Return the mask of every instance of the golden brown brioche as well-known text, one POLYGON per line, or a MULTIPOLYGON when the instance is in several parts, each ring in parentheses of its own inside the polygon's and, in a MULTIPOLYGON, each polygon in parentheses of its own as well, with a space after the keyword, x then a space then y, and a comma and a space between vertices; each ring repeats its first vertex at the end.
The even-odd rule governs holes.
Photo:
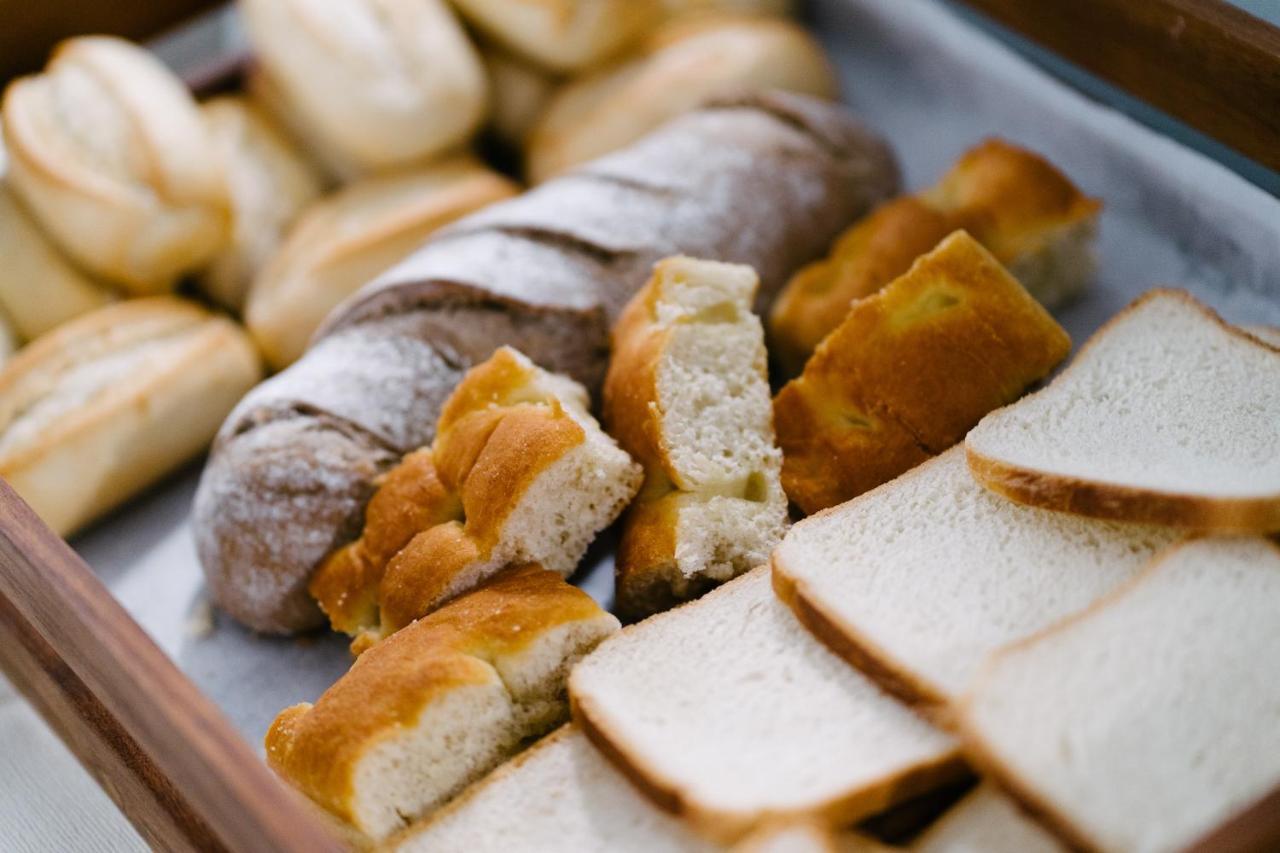
POLYGON ((808 514, 858 496, 958 442, 986 413, 1012 401, 1066 357, 1071 339, 993 256, 966 233, 958 231, 913 264, 909 271, 875 294, 855 303, 841 324, 822 341, 800 377, 788 383, 774 400, 775 423, 784 456, 782 482, 789 498, 808 514))
POLYGON ((569 716, 564 686, 570 665, 619 627, 616 619, 555 573, 531 564, 509 568, 483 586, 418 621, 367 651, 315 704, 305 703, 282 710, 264 738, 269 765, 319 804, 370 838, 380 839, 430 811, 517 751, 522 742, 548 731, 569 716))
POLYGON ((802 269, 786 284, 768 318, 772 353, 789 376, 798 373, 819 342, 842 321, 852 302, 871 294, 908 270, 912 262, 953 231, 964 228, 984 246, 1046 307, 1053 308, 1078 293, 1092 276, 1095 266, 1090 247, 1102 202, 1084 196, 1058 169, 1037 154, 998 139, 988 140, 965 153, 934 188, 886 203, 841 236, 829 256, 802 269))
POLYGON ((11 184, 48 235, 82 267, 138 295, 170 290, 181 275, 203 265, 224 245, 230 233, 230 196, 224 169, 193 100, 181 81, 145 50, 118 38, 96 36, 71 39, 57 46, 44 73, 15 80, 5 91, 3 107, 4 136, 9 147, 11 184))
POLYGON ((239 326, 190 302, 168 296, 116 303, 78 317, 31 343, 0 371, 0 476, 4 477, 52 528, 66 536, 131 496, 203 450, 238 399, 260 378, 261 370, 253 346, 239 326))
POLYGON ((318 201, 305 210, 281 246, 253 282, 245 311, 246 323, 271 367, 281 369, 300 357, 318 327, 333 307, 420 245, 435 230, 490 203, 514 195, 515 185, 469 156, 457 156, 413 171, 364 178, 318 201))
POLYGON ((608 429, 645 468, 645 484, 626 516, 616 562, 618 611, 633 619, 661 610, 763 563, 786 529, 787 508, 779 477, 781 456, 774 442, 762 325, 751 311, 759 280, 750 267, 676 256, 658 263, 650 280, 624 309, 613 334, 613 353, 604 388, 604 420, 608 429))
POLYGON ((799 24, 752 15, 699 15, 672 21, 649 36, 634 54, 564 85, 554 95, 528 137, 526 172, 530 181, 537 183, 630 143, 671 118, 723 93, 773 89, 831 98, 839 92, 835 75, 818 43, 799 24))
POLYGON ((360 651, 515 562, 536 561, 566 577, 573 571, 591 539, 620 513, 639 487, 640 469, 601 430, 587 410, 588 396, 580 384, 540 369, 512 347, 502 347, 487 361, 469 371, 444 405, 432 447, 411 453, 386 475, 368 506, 362 537, 331 555, 314 575, 309 588, 335 629, 360 636, 353 648, 360 651))

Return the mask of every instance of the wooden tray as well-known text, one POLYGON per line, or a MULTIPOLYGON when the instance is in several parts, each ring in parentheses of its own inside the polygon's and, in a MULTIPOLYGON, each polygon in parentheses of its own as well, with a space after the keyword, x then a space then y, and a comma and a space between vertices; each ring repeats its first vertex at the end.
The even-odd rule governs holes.
MULTIPOLYGON (((267 771, 257 748, 265 715, 299 698, 311 698, 346 665, 341 641, 263 641, 220 621, 222 644, 204 657, 172 656, 173 625, 183 620, 189 600, 171 602, 177 613, 162 625, 151 620, 146 598, 157 594, 159 571, 140 562, 188 561, 167 567, 186 584, 194 577, 185 521, 194 475, 188 472, 75 541, 99 574, 40 522, 6 485, 0 482, 0 664, 151 844, 164 850, 313 851, 340 849, 297 796, 267 771), (255 667, 282 654, 309 675, 309 696, 277 696, 253 679, 255 667), (229 668, 257 698, 251 709, 214 682, 210 666, 229 668)), ((1139 290, 1158 282, 1193 284, 1197 293, 1236 320, 1280 322, 1280 205, 1225 170, 1076 96, 926 0, 829 0, 813 3, 817 29, 840 65, 852 104, 899 145, 910 186, 921 185, 973 139, 976 121, 1046 152, 1112 207, 1104 222, 1103 279, 1096 294, 1061 318, 1078 340, 1139 290)), ((1200 0, 968 0, 976 7, 1268 165, 1280 167, 1280 32, 1220 3, 1200 0)), ((112 5, 120 17, 86 24, 81 3, 0 5, 0 44, 14 38, 34 50, 7 53, 3 74, 40 60, 49 39, 71 32, 67 19, 99 31, 109 23, 138 38, 210 2, 156 3, 137 0, 112 5), (40 27, 10 28, 17 20, 43 16, 40 27)), ((1262 850, 1280 845, 1279 791, 1199 846, 1205 850, 1262 850)), ((607 558, 586 581, 595 593, 608 589, 607 558)))

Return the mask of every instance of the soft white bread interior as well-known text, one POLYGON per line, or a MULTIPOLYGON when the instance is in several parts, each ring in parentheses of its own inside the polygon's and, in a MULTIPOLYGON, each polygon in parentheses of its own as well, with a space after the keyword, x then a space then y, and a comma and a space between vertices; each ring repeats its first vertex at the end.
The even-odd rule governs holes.
POLYGON ((625 629, 580 663, 569 677, 574 717, 595 743, 661 806, 688 819, 699 830, 718 840, 731 841, 768 819, 811 816, 843 826, 962 774, 953 738, 926 723, 816 641, 772 593, 768 569, 762 566, 686 605, 625 629))
POLYGON ((302 209, 321 195, 321 180, 310 164, 260 108, 241 95, 224 95, 201 104, 201 112, 214 144, 225 165, 232 203, 233 225, 229 243, 198 276, 201 289, 218 303, 237 312, 242 308, 250 283, 279 245, 289 227, 302 209))
POLYGON ((1182 849, 1280 783, 1280 546, 1262 538, 1196 539, 1165 552, 1148 571, 1111 598, 1033 638, 996 653, 958 709, 965 745, 976 761, 1074 843, 1101 851, 1170 851, 1182 849))
POLYGON ((430 811, 515 753, 522 743, 549 730, 568 716, 563 687, 571 664, 617 628, 618 621, 556 573, 531 565, 510 568, 487 584, 371 648, 313 705, 305 703, 281 711, 265 738, 267 758, 271 766, 320 805, 370 838, 382 839, 430 811))
POLYGON ((170 297, 154 297, 111 304, 68 322, 31 343, 0 372, 0 474, 54 530, 66 536, 203 451, 232 407, 261 377, 260 362, 247 335, 232 322, 188 301, 170 297))
POLYGON ((57 47, 44 73, 15 80, 5 91, 3 106, 4 135, 9 148, 11 184, 48 235, 82 267, 138 295, 170 290, 181 275, 204 264, 225 244, 230 232, 230 196, 225 172, 195 103, 184 84, 147 51, 117 37, 93 36, 70 39, 57 47))
POLYGON ((630 616, 648 615, 764 563, 787 525, 787 500, 780 483, 781 453, 775 445, 762 325, 751 309, 759 283, 751 267, 674 256, 657 264, 652 277, 627 306, 613 332, 613 353, 604 388, 605 427, 645 469, 645 485, 627 513, 616 561, 618 608, 630 616))
POLYGON ((723 15, 676 19, 654 32, 631 55, 567 83, 553 95, 542 117, 529 133, 525 173, 534 184, 629 144, 676 115, 699 106, 716 95, 774 88, 831 99, 838 94, 838 81, 819 44, 805 29, 790 21, 746 15, 723 15))
POLYGON ((772 556, 775 587, 807 626, 830 647, 908 701, 943 705, 963 691, 986 656, 998 647, 1031 634, 1094 602, 1139 572, 1157 551, 1173 542, 1178 533, 1168 528, 1099 521, 1018 505, 979 486, 970 476, 959 446, 867 494, 795 525, 772 556))
POLYGON ((1068 848, 1021 809, 1018 804, 991 783, 984 783, 968 794, 926 830, 909 848, 914 853, 1067 853, 1068 848))
POLYGON ((385 849, 406 853, 434 853, 438 851, 560 853, 567 851, 616 851, 620 853, 711 853, 722 848, 693 834, 682 822, 655 807, 593 747, 577 727, 570 723, 478 782, 434 816, 391 839, 385 849))
POLYGON ((487 107, 487 82, 480 59, 450 8, 443 0, 243 0, 239 6, 261 75, 266 78, 273 105, 301 138, 314 141, 315 151, 342 177, 416 164, 464 143, 480 124, 487 107))
POLYGON ((281 246, 253 281, 245 311, 246 322, 270 366, 281 369, 299 358, 328 313, 345 298, 418 247, 433 231, 481 207, 514 194, 514 185, 470 156, 460 155, 411 171, 365 178, 319 200, 303 211, 281 246))
POLYGON ((360 635, 357 650, 422 616, 514 562, 537 562, 565 577, 571 575, 594 536, 616 518, 638 490, 643 472, 591 417, 586 389, 568 378, 542 370, 516 350, 503 346, 490 359, 469 371, 445 402, 432 448, 412 454, 388 474, 369 505, 361 538, 326 559, 311 581, 310 590, 337 629, 360 635))
POLYGON ((1020 502, 1084 515, 1230 531, 1280 531, 1280 351, 1227 324, 1183 291, 1155 290, 1134 302, 1095 334, 1072 363, 1049 387, 983 419, 965 440, 970 468, 982 484, 1020 502))

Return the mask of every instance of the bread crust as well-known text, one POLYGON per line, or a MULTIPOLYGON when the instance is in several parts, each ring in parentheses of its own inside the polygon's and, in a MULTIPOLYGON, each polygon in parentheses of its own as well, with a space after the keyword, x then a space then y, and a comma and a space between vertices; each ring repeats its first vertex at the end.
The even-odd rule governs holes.
MULTIPOLYGON (((1166 492, 1097 481, 1025 468, 983 455, 966 444, 966 460, 975 479, 987 488, 1019 503, 1094 518, 1165 525, 1223 532, 1262 533, 1280 531, 1280 495, 1254 498, 1227 498, 1166 492)), ((1154 298, 1174 298, 1195 309, 1226 332, 1279 355, 1280 349, 1223 320, 1219 315, 1180 289, 1152 289, 1106 322, 1081 349, 1073 361, 1054 382, 1066 381, 1074 367, 1096 341, 1131 312, 1154 298)), ((1051 386, 1036 393, 1043 394, 1053 392, 1051 386)))

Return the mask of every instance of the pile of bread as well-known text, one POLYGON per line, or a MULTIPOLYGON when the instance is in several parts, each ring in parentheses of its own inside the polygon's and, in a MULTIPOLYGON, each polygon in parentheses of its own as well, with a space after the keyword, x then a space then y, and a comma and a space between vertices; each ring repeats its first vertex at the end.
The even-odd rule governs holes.
MULTIPOLYGON (((41 384, 40 403, 68 421, 0 451, 0 471, 59 533, 71 534, 207 447, 221 419, 266 370, 279 370, 298 358, 330 309, 453 220, 517 193, 519 182, 488 164, 481 153, 532 184, 621 146, 718 93, 774 88, 834 98, 835 77, 815 39, 788 18, 791 4, 777 0, 591 0, 533 4, 511 0, 346 0, 337 4, 284 0, 242 0, 238 12, 252 48, 243 91, 197 103, 176 76, 142 48, 110 37, 79 37, 59 45, 42 73, 13 81, 4 92, 2 123, 7 157, 0 170, 0 357, 30 342, 0 377, 0 404, 11 411, 33 406, 30 385, 41 384)), ((0 430, 28 435, 5 419, 0 430)))

